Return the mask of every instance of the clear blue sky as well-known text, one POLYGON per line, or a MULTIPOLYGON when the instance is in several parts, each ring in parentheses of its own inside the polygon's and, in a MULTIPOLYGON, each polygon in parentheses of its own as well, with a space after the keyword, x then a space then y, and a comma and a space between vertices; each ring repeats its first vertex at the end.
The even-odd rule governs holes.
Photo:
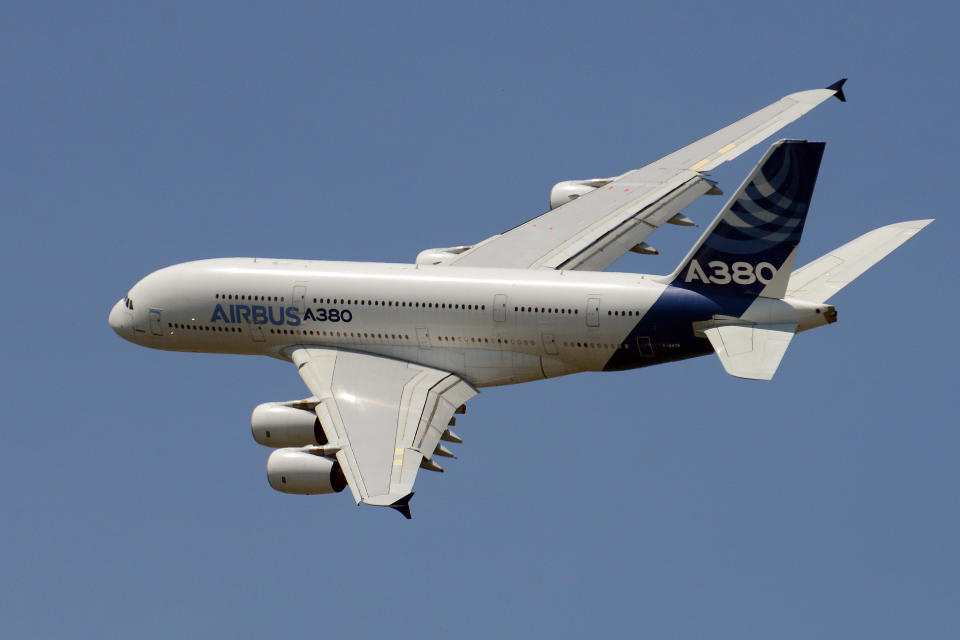
MULTIPOLYGON (((456 637, 843 638, 954 638, 960 625, 960 534, 956 350, 957 288, 958 9, 951 3, 474 3, 458 8, 446 3, 75 3, 7 3, 0 27, 0 191, 3 207, 4 350, 0 572, 0 633, 5 637, 456 637), (107 327, 108 309, 139 277, 170 263, 216 256, 263 256, 410 262, 422 248, 475 242, 542 212, 554 181, 616 174, 642 165, 792 91, 824 86, 846 75, 849 103, 828 102, 783 133, 828 143, 800 254, 804 263, 874 227, 905 219, 936 217, 938 221, 836 298, 840 323, 796 338, 774 382, 748 382, 727 377, 715 356, 625 373, 584 375, 481 392, 457 428, 466 439, 445 475, 420 473, 411 523, 389 511, 355 507, 348 494, 309 498, 278 495, 265 482, 267 450, 252 442, 248 419, 256 403, 308 395, 292 366, 268 359, 152 352, 124 342, 107 327)), ((661 256, 627 256, 617 270, 670 272, 699 232, 671 226, 651 237, 661 256)), ((714 173, 729 193, 763 153, 760 147, 714 173)), ((705 197, 686 213, 703 225, 723 200, 705 197)))

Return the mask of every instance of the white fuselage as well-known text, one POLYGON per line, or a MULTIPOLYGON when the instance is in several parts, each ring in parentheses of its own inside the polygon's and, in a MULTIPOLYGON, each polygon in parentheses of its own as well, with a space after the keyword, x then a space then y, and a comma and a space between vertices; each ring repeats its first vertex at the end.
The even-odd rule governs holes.
MULTIPOLYGON (((161 269, 140 280, 110 313, 110 325, 124 338, 142 346, 164 350, 261 355, 286 358, 286 351, 293 345, 324 346, 391 357, 452 372, 478 387, 509 384, 579 372, 639 367, 711 353, 709 342, 693 331, 692 322, 708 320, 723 311, 712 300, 665 285, 657 277, 620 273, 427 266, 422 265, 237 258, 192 261, 161 269)), ((775 301, 792 314, 796 311, 787 303, 775 301)))
POLYGON ((111 324, 127 339, 140 345, 165 350, 282 356, 286 347, 299 344, 327 346, 393 357, 454 372, 478 387, 519 382, 589 370, 601 370, 617 350, 630 350, 623 340, 666 287, 646 276, 631 274, 439 267, 416 265, 238 258, 196 261, 172 266, 150 274, 130 290, 131 310, 121 300, 111 314, 111 324))

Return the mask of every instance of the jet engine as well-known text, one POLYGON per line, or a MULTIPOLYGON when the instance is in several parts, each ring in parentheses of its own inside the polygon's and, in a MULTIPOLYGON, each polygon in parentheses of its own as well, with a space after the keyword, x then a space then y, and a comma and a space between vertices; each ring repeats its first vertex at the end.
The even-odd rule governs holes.
POLYGON ((295 448, 283 448, 272 452, 267 461, 267 472, 268 480, 272 488, 283 493, 304 495, 337 493, 343 490, 347 483, 339 462, 295 448))
POLYGON ((251 417, 251 429, 255 441, 262 445, 275 448, 312 445, 322 445, 328 443, 316 412, 297 408, 281 403, 264 403, 255 408, 251 417))
POLYGON ((553 186, 550 192, 550 210, 554 209, 575 199, 611 182, 615 178, 604 178, 600 179, 576 180, 559 182, 553 186))
POLYGON ((415 264, 420 265, 435 265, 442 264, 472 248, 472 245, 461 246, 442 248, 433 248, 422 251, 416 256, 415 264))

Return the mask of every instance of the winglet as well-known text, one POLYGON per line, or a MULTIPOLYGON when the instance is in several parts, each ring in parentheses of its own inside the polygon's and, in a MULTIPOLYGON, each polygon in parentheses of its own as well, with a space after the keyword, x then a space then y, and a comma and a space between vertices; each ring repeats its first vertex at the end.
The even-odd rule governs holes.
POLYGON ((842 88, 848 78, 843 78, 825 88, 828 90, 831 90, 835 91, 835 97, 842 102, 847 102, 842 88))
POLYGON ((400 513, 407 519, 412 519, 409 503, 415 492, 411 492, 388 506, 396 510, 400 513))

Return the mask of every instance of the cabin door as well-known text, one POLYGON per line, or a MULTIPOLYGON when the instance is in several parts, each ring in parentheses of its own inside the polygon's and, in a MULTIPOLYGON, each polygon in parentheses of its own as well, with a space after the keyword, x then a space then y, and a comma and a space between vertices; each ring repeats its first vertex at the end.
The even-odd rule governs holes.
POLYGON ((296 306, 298 310, 298 314, 302 317, 307 307, 306 298, 306 283, 299 282, 294 285, 291 301, 291 306, 296 306))
POLYGON ((600 297, 593 297, 588 298, 586 310, 586 325, 590 327, 599 327, 600 321, 600 310, 599 312, 600 301, 600 297))
POLYGON ((161 319, 161 309, 149 309, 149 319, 151 334, 158 336, 163 335, 161 319))
POLYGON ((541 337, 545 352, 548 355, 558 355, 558 349, 554 334, 550 333, 542 333, 541 337))
POLYGON ((497 294, 494 299, 493 312, 494 321, 500 323, 505 322, 506 318, 506 314, 507 296, 503 294, 497 294))
POLYGON ((416 331, 418 343, 420 348, 429 349, 431 346, 429 332, 427 328, 417 328, 416 331))

